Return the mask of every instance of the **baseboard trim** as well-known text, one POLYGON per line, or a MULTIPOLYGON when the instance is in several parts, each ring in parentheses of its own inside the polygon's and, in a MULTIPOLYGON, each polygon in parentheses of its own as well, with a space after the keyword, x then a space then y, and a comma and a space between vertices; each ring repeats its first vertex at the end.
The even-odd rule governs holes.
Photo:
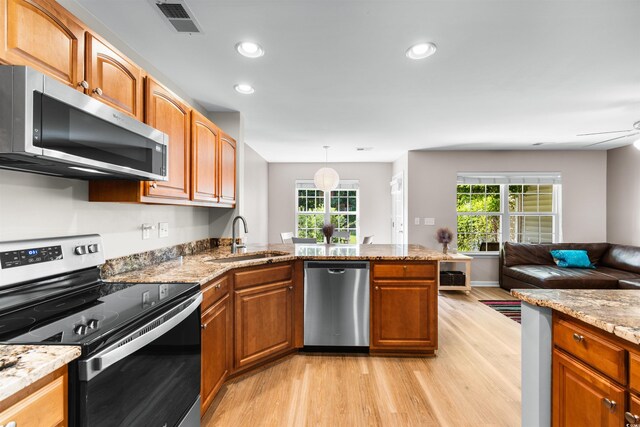
POLYGON ((471 281, 471 286, 474 287, 499 287, 499 282, 495 281, 471 281))

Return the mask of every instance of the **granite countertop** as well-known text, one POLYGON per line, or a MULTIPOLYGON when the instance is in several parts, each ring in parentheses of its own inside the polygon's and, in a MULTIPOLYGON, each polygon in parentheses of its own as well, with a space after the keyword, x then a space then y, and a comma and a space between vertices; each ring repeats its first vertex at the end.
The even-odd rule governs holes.
POLYGON ((460 254, 447 254, 417 245, 381 245, 377 244, 361 245, 320 245, 314 244, 304 245, 265 244, 261 245, 249 245, 243 253, 232 255, 228 246, 224 246, 207 250, 191 255, 183 256, 158 264, 102 278, 105 282, 126 283, 146 283, 150 282, 159 283, 193 283, 204 284, 214 279, 225 272, 235 268, 290 261, 297 259, 310 260, 321 260, 325 259, 340 260, 457 260, 470 258, 460 254), (269 257, 258 259, 219 263, 217 260, 248 254, 265 254, 269 257))
POLYGON ((8 365, 0 370, 0 401, 5 399, 34 383, 48 374, 65 365, 79 357, 81 353, 80 347, 76 346, 41 345, 0 345, 0 366, 8 365))
POLYGON ((607 289, 513 289, 510 294, 530 304, 544 307, 548 307, 618 336, 635 344, 640 344, 640 294, 639 290, 607 289))

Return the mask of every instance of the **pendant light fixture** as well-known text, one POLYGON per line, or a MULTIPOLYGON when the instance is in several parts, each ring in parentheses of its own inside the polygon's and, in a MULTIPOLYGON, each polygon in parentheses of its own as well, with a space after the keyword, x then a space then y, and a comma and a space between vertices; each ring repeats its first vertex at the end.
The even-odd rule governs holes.
POLYGON ((314 181, 316 188, 317 188, 325 192, 328 192, 338 187, 339 181, 339 176, 337 172, 333 169, 328 167, 328 152, 329 146, 324 146, 325 152, 325 167, 320 168, 314 175, 314 181))

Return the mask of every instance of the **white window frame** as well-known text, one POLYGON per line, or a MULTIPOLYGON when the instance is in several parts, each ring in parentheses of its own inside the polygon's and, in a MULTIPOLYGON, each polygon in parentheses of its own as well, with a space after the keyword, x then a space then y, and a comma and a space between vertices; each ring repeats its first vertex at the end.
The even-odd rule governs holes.
MULTIPOLYGON (((360 236, 360 197, 359 180, 341 180, 337 188, 329 192, 324 192, 324 223, 326 224, 330 223, 332 214, 337 215, 341 214, 348 215, 356 215, 356 225, 355 229, 356 233, 356 242, 359 242, 360 236), (334 191, 342 191, 340 190, 355 191, 356 195, 356 211, 341 211, 331 212, 331 193, 334 191)), ((309 214, 312 212, 298 212, 298 190, 302 189, 319 190, 315 186, 313 180, 296 180, 294 193, 295 207, 295 213, 294 217, 295 223, 295 236, 298 236, 299 229, 298 226, 298 218, 299 214, 309 214)))
MULTIPOLYGON (((458 179, 456 185, 456 201, 458 192, 457 185, 500 185, 500 212, 458 212, 456 202, 456 244, 457 242, 457 217, 462 216, 500 216, 500 228, 499 232, 500 238, 499 246, 502 247, 503 242, 511 241, 510 230, 510 216, 553 216, 552 243, 562 242, 562 225, 561 202, 562 193, 561 176, 559 172, 532 173, 528 172, 522 173, 502 173, 471 172, 467 173, 458 173, 458 179), (509 185, 535 185, 534 184, 553 185, 552 196, 553 212, 509 212, 509 185)), ((468 251, 460 253, 466 253, 474 255, 496 255, 500 251, 468 251)))

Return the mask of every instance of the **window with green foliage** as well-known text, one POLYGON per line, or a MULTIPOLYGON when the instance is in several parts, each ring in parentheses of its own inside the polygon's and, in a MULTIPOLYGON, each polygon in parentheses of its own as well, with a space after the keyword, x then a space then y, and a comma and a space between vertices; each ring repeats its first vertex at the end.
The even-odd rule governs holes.
POLYGON ((500 242, 550 243, 559 241, 559 214, 557 210, 560 184, 486 184, 458 183, 457 188, 457 249, 461 252, 492 252, 500 250, 500 242))
POLYGON ((322 228, 325 223, 330 223, 334 225, 336 231, 348 231, 349 235, 348 243, 354 244, 358 242, 359 226, 359 191, 356 183, 349 183, 343 184, 329 194, 315 188, 311 182, 298 181, 296 192, 296 236, 314 238, 320 243, 324 240, 322 228))

